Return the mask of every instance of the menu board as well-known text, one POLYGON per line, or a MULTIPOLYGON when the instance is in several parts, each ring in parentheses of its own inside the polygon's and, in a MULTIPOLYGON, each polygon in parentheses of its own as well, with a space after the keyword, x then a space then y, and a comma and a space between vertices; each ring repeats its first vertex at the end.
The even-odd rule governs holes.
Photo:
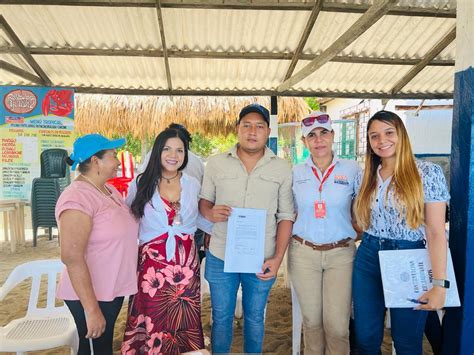
POLYGON ((62 148, 70 151, 73 143, 74 115, 74 91, 71 89, 40 87, 0 86, 0 95, 1 99, 0 112, 0 199, 4 200, 15 199, 30 199, 32 179, 40 176, 40 155, 42 151, 51 148, 62 148))

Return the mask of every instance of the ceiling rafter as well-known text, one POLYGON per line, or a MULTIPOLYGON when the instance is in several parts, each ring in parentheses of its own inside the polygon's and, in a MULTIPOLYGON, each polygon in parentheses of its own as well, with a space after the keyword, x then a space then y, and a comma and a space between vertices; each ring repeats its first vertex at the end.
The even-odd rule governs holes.
POLYGON ((289 67, 285 76, 285 80, 291 77, 299 59, 303 51, 307 41, 312 31, 312 30, 322 8, 323 0, 316 0, 313 9, 307 22, 304 30, 297 47, 294 53, 289 67))
POLYGON ((276 90, 281 93, 284 92, 316 71, 333 58, 345 48, 351 44, 388 12, 390 6, 397 2, 397 0, 374 0, 373 5, 347 30, 319 56, 304 67, 300 71, 284 81, 276 90))
POLYGON ((454 26, 445 36, 432 47, 421 61, 417 64, 395 84, 391 90, 391 93, 396 94, 404 87, 418 74, 427 66, 429 62, 442 52, 456 37, 456 27, 454 26))
POLYGON ((161 7, 161 0, 156 0, 155 6, 156 10, 157 18, 159 26, 159 29, 161 40, 163 50, 163 54, 164 62, 166 73, 168 88, 170 90, 172 90, 172 86, 171 75, 168 56, 167 48, 164 29, 163 17, 161 7))
MULTIPOLYGON (((286 92, 285 95, 281 95, 275 90, 224 90, 198 89, 194 90, 176 89, 171 90, 165 89, 131 89, 115 88, 93 87, 83 87, 65 86, 63 88, 74 89, 76 93, 114 95, 137 95, 160 96, 172 95, 173 96, 272 96, 303 97, 351 98, 374 99, 452 99, 453 93, 443 92, 421 93, 412 94, 410 93, 399 93, 394 95, 387 92, 363 92, 341 91, 300 91, 294 90, 286 92)), ((28 87, 35 87, 33 84, 28 87)))
MULTIPOLYGON (((78 48, 64 47, 50 48, 27 47, 27 49, 32 55, 59 56, 84 56, 139 57, 164 57, 163 50, 151 49, 108 49, 86 48, 78 48)), ((294 53, 288 52, 257 52, 227 51, 205 51, 175 50, 167 49, 168 58, 191 58, 214 59, 229 59, 233 60, 237 59, 254 60, 292 60, 294 53)), ((338 55, 331 59, 331 62, 367 64, 394 65, 416 65, 422 60, 418 58, 390 58, 366 57, 351 55, 338 55)), ((427 64, 430 66, 454 66, 454 59, 434 59, 427 64)), ((20 49, 13 47, 0 47, 0 53, 21 54, 20 49)), ((315 60, 319 55, 309 54, 299 54, 299 60, 315 60)))
MULTIPOLYGON (((162 0, 161 3, 162 8, 183 8, 206 9, 224 9, 247 10, 283 10, 306 11, 312 11, 315 1, 301 2, 294 2, 290 0, 280 0, 277 2, 268 1, 216 0, 162 0)), ((87 6, 110 7, 138 7, 151 8, 155 7, 155 0, 77 0, 2 0, 2 4, 25 5, 45 5, 68 6, 87 6)), ((436 17, 443 18, 456 18, 456 8, 450 8, 423 7, 403 6, 398 6, 392 5, 389 10, 388 15, 407 16, 436 17)), ((361 13, 365 13, 371 5, 354 3, 352 4, 330 2, 326 0, 323 4, 321 11, 332 12, 361 13)))
POLYGON ((42 85, 43 83, 42 79, 31 73, 21 68, 7 62, 3 60, 0 60, 0 67, 5 70, 13 74, 39 85, 42 85))
POLYGON ((51 80, 28 51, 19 38, 2 15, 0 15, 0 26, 8 37, 11 42, 15 47, 19 49, 20 53, 26 61, 35 72, 41 79, 43 84, 47 86, 51 86, 52 84, 51 80))

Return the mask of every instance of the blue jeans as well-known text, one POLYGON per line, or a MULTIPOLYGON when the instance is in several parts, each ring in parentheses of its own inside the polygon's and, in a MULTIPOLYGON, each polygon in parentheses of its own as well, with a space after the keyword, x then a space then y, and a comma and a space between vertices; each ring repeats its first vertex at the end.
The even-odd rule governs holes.
MULTIPOLYGON (((362 242, 357 251, 354 263, 353 280, 353 292, 355 335, 357 349, 359 355, 381 354, 380 348, 383 340, 385 308, 379 260, 378 254, 379 250, 416 249, 424 248, 424 241, 415 242, 398 240, 381 239, 365 233, 362 242)), ((416 311, 410 308, 391 308, 391 333, 397 355, 421 355, 423 334, 428 311, 416 311)))
POLYGON ((212 353, 230 353, 233 335, 233 324, 237 293, 240 284, 242 284, 242 300, 244 323, 244 353, 261 353, 263 344, 264 332, 265 310, 269 293, 275 279, 264 281, 257 278, 255 274, 243 273, 224 273, 224 261, 214 256, 208 250, 206 253, 205 278, 209 282, 210 288, 213 321, 211 337, 212 353))

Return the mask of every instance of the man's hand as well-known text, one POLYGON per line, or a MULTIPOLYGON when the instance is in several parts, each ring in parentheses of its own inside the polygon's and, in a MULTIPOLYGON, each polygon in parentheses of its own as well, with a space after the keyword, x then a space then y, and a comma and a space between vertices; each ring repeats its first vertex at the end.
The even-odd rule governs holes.
POLYGON ((87 331, 86 338, 91 338, 93 339, 98 338, 104 333, 106 325, 106 322, 104 317, 100 309, 98 307, 97 310, 93 311, 94 312, 87 313, 86 321, 87 325, 87 331))
POLYGON ((226 205, 214 205, 214 206, 211 210, 209 216, 211 218, 207 218, 212 222, 214 223, 221 222, 226 222, 231 214, 232 212, 232 208, 226 205))
POLYGON ((269 280, 277 276, 279 268, 281 264, 282 260, 282 258, 278 258, 274 257, 273 258, 267 259, 262 266, 262 272, 256 274, 257 277, 262 280, 269 280))

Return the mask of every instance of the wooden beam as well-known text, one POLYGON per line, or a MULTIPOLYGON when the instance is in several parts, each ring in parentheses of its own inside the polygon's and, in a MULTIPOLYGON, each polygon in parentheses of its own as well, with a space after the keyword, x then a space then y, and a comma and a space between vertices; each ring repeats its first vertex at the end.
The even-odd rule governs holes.
POLYGON ((445 36, 432 47, 421 61, 416 65, 401 79, 395 84, 391 90, 392 93, 396 94, 404 87, 419 73, 427 66, 427 64, 443 51, 456 37, 456 27, 453 27, 445 36))
MULTIPOLYGON (((163 51, 154 49, 143 50, 131 49, 106 49, 84 48, 72 48, 68 47, 48 48, 27 47, 27 50, 33 55, 82 56, 91 56, 146 57, 163 57, 163 51)), ((172 50, 168 49, 168 58, 191 58, 214 59, 233 59, 256 60, 292 60, 294 53, 286 52, 277 53, 273 52, 246 52, 230 51, 226 52, 218 51, 204 51, 172 50)), ((360 57, 348 55, 338 55, 331 60, 331 62, 367 64, 392 65, 408 65, 412 66, 417 64, 422 60, 415 58, 390 58, 360 57)), ((434 66, 454 66, 454 60, 433 60, 427 65, 434 66)), ((22 54, 16 47, 0 47, 0 53, 22 54)), ((313 60, 319 57, 312 54, 301 54, 298 60, 313 60)))
POLYGON ((31 73, 23 69, 9 63, 3 60, 0 60, 0 68, 1 68, 9 72, 25 79, 29 81, 39 85, 43 85, 43 83, 42 79, 31 73))
POLYGON ((32 56, 25 47, 19 38, 10 26, 2 15, 0 15, 0 27, 2 27, 5 33, 9 38, 13 45, 17 47, 20 51, 22 56, 24 57, 26 61, 41 79, 46 86, 50 86, 53 84, 49 78, 32 56))
POLYGON ((320 97, 343 98, 378 99, 388 98, 395 99, 452 99, 454 93, 450 92, 441 93, 437 92, 431 93, 432 92, 412 94, 399 93, 395 95, 385 92, 374 92, 370 93, 364 92, 305 91, 287 91, 285 95, 281 95, 275 90, 187 90, 175 89, 171 90, 163 89, 123 89, 96 87, 65 87, 63 88, 73 89, 78 93, 117 95, 135 95, 164 96, 168 95, 175 96, 277 96, 300 97, 320 97))
MULTIPOLYGON (((441 9, 434 7, 399 6, 395 4, 391 5, 387 14, 397 16, 405 16, 428 17, 451 18, 456 18, 456 8, 445 9, 441 9)), ((322 11, 333 12, 356 13, 365 13, 369 9, 370 5, 369 3, 359 4, 355 3, 351 4, 347 4, 342 2, 333 2, 329 3, 324 3, 322 11)))
POLYGON ((160 34, 163 51, 163 55, 166 73, 168 88, 170 90, 172 90, 171 72, 170 71, 168 55, 165 36, 163 18, 161 6, 161 0, 156 0, 156 11, 160 34))
POLYGON ((354 41, 388 12, 390 6, 394 4, 397 0, 374 0, 373 5, 345 32, 334 42, 316 59, 312 61, 290 78, 286 79, 277 89, 280 93, 284 92, 313 73, 336 56, 340 52, 354 41))
MULTIPOLYGON (((278 2, 266 1, 256 1, 248 0, 244 1, 238 0, 162 0, 161 3, 162 8, 216 9, 247 10, 272 10, 311 11, 316 0, 305 2, 295 2, 291 0, 279 0, 278 2)), ((130 7, 155 8, 155 0, 45 0, 2 0, 2 4, 25 5, 44 5, 67 6, 85 6, 108 7, 130 7)), ((391 6, 388 15, 407 16, 433 17, 446 18, 456 18, 456 8, 441 9, 434 7, 398 6, 391 6)), ((327 12, 364 13, 368 10, 369 4, 347 3, 340 3, 325 1, 321 10, 327 12)))
POLYGON ((324 105, 335 99, 336 98, 328 97, 324 97, 326 98, 321 98, 317 100, 320 106, 323 105, 324 105))
MULTIPOLYGON (((331 62, 350 63, 363 64, 386 65, 415 65, 419 63, 422 59, 414 58, 409 58, 405 59, 399 58, 381 58, 367 57, 343 56, 339 56, 339 55, 330 60, 331 62)), ((433 60, 427 65, 432 66, 454 66, 456 61, 452 60, 433 60)))
POLYGON ((315 23, 318 17, 322 7, 323 0, 316 0, 313 9, 307 22, 304 30, 297 47, 294 53, 289 67, 285 76, 285 80, 291 77, 299 59, 303 51, 307 41, 311 33, 315 23))
POLYGON ((454 109, 452 104, 447 104, 445 105, 417 105, 395 105, 395 111, 400 111, 404 110, 408 111, 419 110, 450 110, 454 109))
POLYGON ((418 114, 421 108, 426 100, 427 99, 422 99, 418 107, 415 111, 414 115, 417 116, 418 116, 418 114))

